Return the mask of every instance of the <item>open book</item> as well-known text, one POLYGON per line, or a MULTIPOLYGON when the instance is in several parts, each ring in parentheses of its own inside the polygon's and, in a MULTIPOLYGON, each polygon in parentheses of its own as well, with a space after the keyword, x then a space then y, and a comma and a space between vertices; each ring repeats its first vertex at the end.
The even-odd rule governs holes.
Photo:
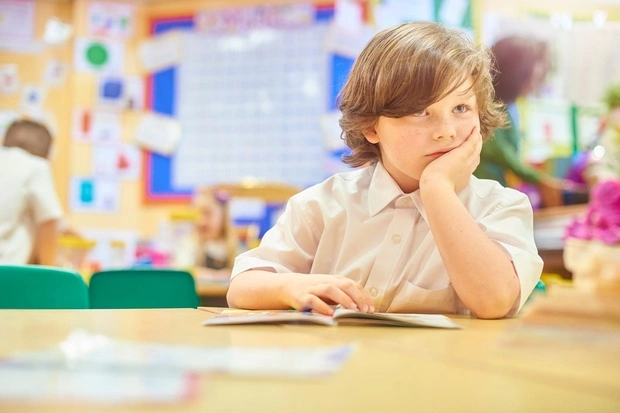
POLYGON ((203 325, 211 326, 218 325, 263 324, 280 324, 284 323, 313 324, 329 326, 342 325, 376 325, 410 327, 457 328, 461 327, 445 316, 436 314, 406 314, 384 313, 365 313, 353 310, 337 308, 332 316, 328 316, 310 312, 288 311, 246 311, 226 310, 220 314, 204 321, 203 325))

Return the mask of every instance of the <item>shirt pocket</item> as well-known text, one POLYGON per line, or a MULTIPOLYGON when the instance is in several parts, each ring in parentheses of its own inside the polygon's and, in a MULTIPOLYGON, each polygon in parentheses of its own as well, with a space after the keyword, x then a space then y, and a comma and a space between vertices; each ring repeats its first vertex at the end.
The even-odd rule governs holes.
POLYGON ((389 312, 412 313, 457 313, 458 307, 459 299, 451 284, 444 288, 430 290, 415 285, 409 281, 405 281, 402 287, 395 296, 387 311, 389 312))

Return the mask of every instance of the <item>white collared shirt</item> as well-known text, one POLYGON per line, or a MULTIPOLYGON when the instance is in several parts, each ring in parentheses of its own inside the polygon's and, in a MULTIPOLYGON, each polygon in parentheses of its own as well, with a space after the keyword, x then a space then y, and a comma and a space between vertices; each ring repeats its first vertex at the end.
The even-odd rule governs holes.
MULTIPOLYGON (((260 246, 237 257, 231 277, 251 269, 272 269, 279 273, 337 274, 345 276, 360 283, 373 297, 376 311, 385 312, 440 313, 470 313, 455 292, 431 233, 419 192, 404 194, 380 162, 374 166, 332 176, 325 181, 301 192, 290 199, 284 212, 275 225, 263 237, 260 246)), ((495 181, 478 179, 472 175, 468 186, 457 195, 473 217, 488 236, 502 246, 512 261, 520 280, 521 294, 508 315, 515 315, 533 290, 540 277, 543 264, 534 242, 532 209, 527 197, 519 191, 503 187, 495 181)))
POLYGON ((62 208, 56 192, 50 168, 48 161, 30 154, 19 148, 9 148, 0 146, 0 187, 2 191, 0 198, 0 264, 27 264, 31 256, 35 242, 37 226, 48 221, 62 219, 62 208))

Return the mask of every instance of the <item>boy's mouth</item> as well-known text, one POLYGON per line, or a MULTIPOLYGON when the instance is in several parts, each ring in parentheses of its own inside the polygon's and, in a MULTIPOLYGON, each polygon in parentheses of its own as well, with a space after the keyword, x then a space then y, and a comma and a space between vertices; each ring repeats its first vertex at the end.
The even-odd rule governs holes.
POLYGON ((435 157, 435 158, 443 155, 449 152, 455 148, 450 148, 452 149, 448 149, 440 151, 435 152, 428 155, 427 156, 431 157, 435 157))

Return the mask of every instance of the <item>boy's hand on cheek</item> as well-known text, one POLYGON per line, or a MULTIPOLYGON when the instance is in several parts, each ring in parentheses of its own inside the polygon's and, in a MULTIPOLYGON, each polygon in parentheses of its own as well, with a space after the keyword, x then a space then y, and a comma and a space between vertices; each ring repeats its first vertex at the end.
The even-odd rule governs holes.
POLYGON ((314 311, 322 314, 331 315, 333 314, 332 304, 338 304, 345 308, 358 310, 364 312, 374 312, 374 303, 370 296, 359 283, 345 277, 333 275, 313 274, 296 274, 291 276, 291 280, 286 285, 283 292, 285 301, 292 307, 301 311, 314 311))
POLYGON ((420 184, 421 188, 426 185, 447 185, 457 193, 466 186, 470 178, 480 161, 480 154, 482 146, 482 138, 478 126, 476 126, 462 144, 454 149, 431 162, 424 170, 420 179, 420 184))

